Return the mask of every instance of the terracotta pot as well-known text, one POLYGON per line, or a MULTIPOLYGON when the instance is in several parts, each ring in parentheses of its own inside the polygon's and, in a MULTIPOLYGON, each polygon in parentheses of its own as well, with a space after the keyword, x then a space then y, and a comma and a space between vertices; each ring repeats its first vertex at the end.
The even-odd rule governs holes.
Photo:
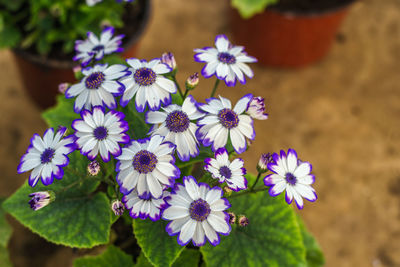
MULTIPOLYGON (((55 98, 58 93, 58 85, 63 82, 76 83, 72 69, 75 66, 80 64, 72 61, 64 61, 53 59, 51 59, 19 49, 13 49, 12 51, 20 73, 23 84, 28 94, 37 106, 42 109, 45 109, 54 105, 55 103, 55 98)), ((134 57, 136 54, 140 38, 149 20, 151 4, 149 0, 143 0, 144 7, 140 24, 134 35, 125 37, 124 50, 122 54, 124 58, 134 57)))
POLYGON ((347 12, 349 5, 355 0, 349 0, 344 4, 335 8, 319 13, 296 13, 269 8, 262 13, 258 14, 247 20, 241 18, 236 9, 232 9, 231 14, 231 20, 233 36, 236 44, 244 45, 248 54, 256 57, 261 64, 270 66, 283 67, 303 67, 322 59, 328 52, 335 37, 339 27, 347 12))

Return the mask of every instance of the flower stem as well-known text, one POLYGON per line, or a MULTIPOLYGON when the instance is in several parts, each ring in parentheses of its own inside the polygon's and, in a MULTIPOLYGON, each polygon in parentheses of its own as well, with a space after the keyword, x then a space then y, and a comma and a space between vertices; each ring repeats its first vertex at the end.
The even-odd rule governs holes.
POLYGON ((211 97, 214 97, 215 94, 219 84, 220 80, 217 78, 214 85, 211 95, 211 97))
POLYGON ((184 96, 180 87, 176 79, 176 77, 177 76, 173 75, 171 76, 175 84, 180 95, 183 100, 184 98, 184 96))
POLYGON ((251 192, 252 190, 253 192, 254 188, 258 182, 260 177, 261 177, 261 173, 259 172, 257 176, 256 180, 250 189, 251 192))
POLYGON ((241 196, 253 193, 256 193, 261 191, 265 191, 266 189, 266 187, 265 186, 262 186, 255 188, 252 190, 248 190, 237 193, 230 196, 228 198, 240 197, 241 196))

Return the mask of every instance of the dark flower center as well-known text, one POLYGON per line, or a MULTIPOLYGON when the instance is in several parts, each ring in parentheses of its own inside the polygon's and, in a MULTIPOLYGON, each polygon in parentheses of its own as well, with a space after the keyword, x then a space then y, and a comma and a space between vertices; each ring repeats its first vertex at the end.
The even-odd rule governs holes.
POLYGON ((189 213, 191 218, 197 221, 203 221, 207 218, 211 211, 210 205, 206 201, 202 199, 199 199, 192 202, 189 209, 189 213))
POLYGON ((98 45, 92 48, 93 51, 98 52, 104 49, 104 46, 100 44, 101 45, 98 45))
POLYGON ((230 169, 226 166, 222 166, 224 167, 221 167, 219 171, 220 175, 226 178, 226 179, 230 179, 232 175, 232 173, 230 169))
POLYGON ((155 82, 156 78, 156 74, 153 70, 149 68, 144 67, 139 69, 134 73, 134 78, 136 82, 137 83, 143 86, 149 86, 153 84, 155 82))
POLYGON ((188 129, 190 122, 189 118, 188 118, 187 114, 181 111, 173 111, 167 116, 166 121, 166 125, 169 130, 176 133, 183 132, 188 129))
POLYGON ((46 148, 48 149, 45 149, 42 153, 40 157, 42 165, 43 164, 51 162, 52 158, 54 157, 55 151, 55 150, 51 148, 46 148))
POLYGON ((100 126, 96 128, 93 133, 95 138, 98 140, 102 140, 106 138, 108 135, 108 131, 105 127, 101 126, 100 126))
POLYGON ((228 64, 232 64, 236 63, 236 60, 235 56, 232 55, 226 52, 222 52, 218 54, 218 60, 221 62, 228 64))
POLYGON ((293 174, 288 172, 289 173, 286 173, 285 177, 287 182, 292 185, 295 185, 297 181, 297 179, 293 174))
POLYGON ((98 89, 104 80, 105 78, 104 74, 101 72, 94 72, 87 77, 85 81, 85 86, 90 89, 98 89))
POLYGON ((136 154, 133 159, 133 165, 134 169, 140 173, 144 173, 146 174, 153 171, 155 168, 158 161, 156 156, 152 153, 146 150, 142 150, 137 153, 136 154))
POLYGON ((220 111, 218 115, 220 122, 223 126, 229 129, 231 129, 237 127, 239 120, 238 115, 233 111, 229 109, 225 108, 220 111))

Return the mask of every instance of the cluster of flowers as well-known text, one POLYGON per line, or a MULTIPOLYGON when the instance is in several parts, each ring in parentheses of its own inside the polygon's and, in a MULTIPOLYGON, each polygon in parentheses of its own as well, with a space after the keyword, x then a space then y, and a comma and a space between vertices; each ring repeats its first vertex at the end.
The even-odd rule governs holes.
MULTIPOLYGON (((116 181, 123 196, 122 200, 132 218, 157 220, 162 219, 170 221, 165 230, 171 235, 178 235, 178 244, 185 245, 191 240, 195 246, 203 246, 207 239, 213 246, 219 243, 219 234, 226 235, 231 232, 232 214, 226 212, 231 206, 227 199, 223 197, 224 191, 218 186, 211 187, 206 183, 199 182, 192 176, 182 177, 182 184, 176 182, 182 175, 176 164, 176 155, 183 163, 199 156, 200 146, 211 147, 215 157, 204 159, 204 168, 217 183, 225 183, 228 190, 238 191, 247 189, 246 172, 243 159, 238 158, 231 160, 233 152, 240 154, 247 150, 248 140, 254 140, 255 134, 253 119, 265 120, 268 116, 265 112, 264 100, 251 94, 244 95, 233 107, 230 100, 223 97, 206 99, 206 103, 199 103, 190 95, 185 95, 198 84, 198 74, 193 75, 186 81, 186 93, 179 92, 183 99, 183 105, 172 104, 171 94, 177 94, 178 88, 175 79, 165 77, 174 71, 177 63, 170 52, 159 59, 148 61, 131 58, 126 61, 129 66, 100 64, 81 70, 84 76, 80 82, 69 87, 65 92, 66 98, 75 98, 74 110, 82 117, 72 122, 73 135, 65 137, 66 128, 61 126, 55 134, 53 129, 48 129, 42 138, 35 134, 26 153, 22 158, 18 169, 20 173, 32 170, 28 183, 34 187, 40 179, 45 186, 63 177, 63 169, 68 163, 68 154, 77 149, 92 162, 88 167, 89 173, 97 174, 100 165, 95 160, 99 155, 104 162, 111 161, 111 155, 117 160, 116 171, 116 181), (116 111, 117 105, 116 97, 120 97, 119 102, 121 107, 134 104, 137 112, 145 112, 145 122, 151 126, 148 138, 136 140, 129 137, 127 133, 129 126, 124 113, 116 111), (234 151, 226 150, 229 139, 234 151)), ((263 155, 258 165, 260 175, 270 169, 273 173, 264 178, 265 185, 270 186, 269 194, 275 196, 286 190, 286 199, 289 204, 294 199, 299 209, 303 207, 303 197, 311 201, 316 201, 315 190, 310 186, 314 181, 310 163, 298 161, 296 151, 289 149, 287 155, 282 151, 280 155, 263 155)), ((253 73, 246 63, 257 61, 245 53, 243 47, 233 46, 224 35, 218 35, 215 41, 216 48, 196 49, 195 61, 206 63, 202 71, 204 77, 216 76, 218 80, 224 80, 228 86, 234 86, 237 80, 245 84, 245 75, 252 77, 253 73)), ((32 200, 31 206, 36 210, 48 204, 52 198, 49 194, 36 194, 32 200)), ((111 30, 106 29, 100 37, 105 48, 116 44, 111 30)), ((98 48, 77 46, 78 55, 93 56, 98 48)), ((123 205, 119 201, 112 204, 116 214, 123 214, 123 205)), ((248 219, 241 216, 239 225, 248 225, 248 219)), ((78 56, 84 63, 88 62, 86 56, 78 56)), ((89 40, 99 40, 89 33, 89 40)), ((118 52, 118 44, 112 50, 118 52)))

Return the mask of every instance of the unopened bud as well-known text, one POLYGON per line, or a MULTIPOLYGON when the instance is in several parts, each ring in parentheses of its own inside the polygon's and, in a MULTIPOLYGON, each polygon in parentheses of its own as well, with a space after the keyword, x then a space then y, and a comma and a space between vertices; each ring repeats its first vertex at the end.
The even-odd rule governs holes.
POLYGON ((264 98, 260 97, 253 97, 247 109, 246 113, 252 117, 254 119, 262 120, 266 120, 268 118, 268 114, 263 112, 265 112, 265 109, 264 98))
POLYGON ((245 227, 249 224, 249 221, 247 217, 243 215, 240 215, 238 219, 238 222, 240 226, 245 227))
POLYGON ((229 218, 229 222, 231 225, 235 224, 236 220, 236 215, 232 212, 228 212, 229 218))
POLYGON ((87 169, 89 174, 93 176, 95 176, 99 173, 100 169, 100 164, 95 160, 88 164, 88 165, 87 169))
POLYGON ((29 203, 31 208, 35 211, 40 209, 46 206, 55 200, 55 193, 52 191, 38 191, 40 192, 36 192, 29 194, 29 198, 30 196, 31 198, 28 203, 29 203))
POLYGON ((58 90, 61 94, 64 94, 67 89, 69 88, 70 84, 68 83, 61 83, 60 85, 59 83, 58 90))
POLYGON ((187 90, 192 90, 198 85, 199 81, 199 75, 197 72, 192 75, 190 76, 189 77, 186 81, 186 86, 187 90))
POLYGON ((79 65, 74 67, 73 66, 73 70, 74 74, 75 74, 82 71, 82 67, 79 65))
POLYGON ((176 62, 173 53, 169 52, 165 52, 167 53, 163 53, 161 58, 161 62, 167 65, 173 70, 177 69, 176 68, 176 62))
POLYGON ((268 163, 274 162, 273 161, 272 157, 270 153, 265 154, 264 152, 261 156, 257 165, 257 170, 259 173, 263 173, 267 172, 268 168, 268 163))
POLYGON ((124 206, 122 202, 118 200, 114 200, 111 205, 111 208, 115 215, 117 216, 121 216, 124 212, 124 206))

